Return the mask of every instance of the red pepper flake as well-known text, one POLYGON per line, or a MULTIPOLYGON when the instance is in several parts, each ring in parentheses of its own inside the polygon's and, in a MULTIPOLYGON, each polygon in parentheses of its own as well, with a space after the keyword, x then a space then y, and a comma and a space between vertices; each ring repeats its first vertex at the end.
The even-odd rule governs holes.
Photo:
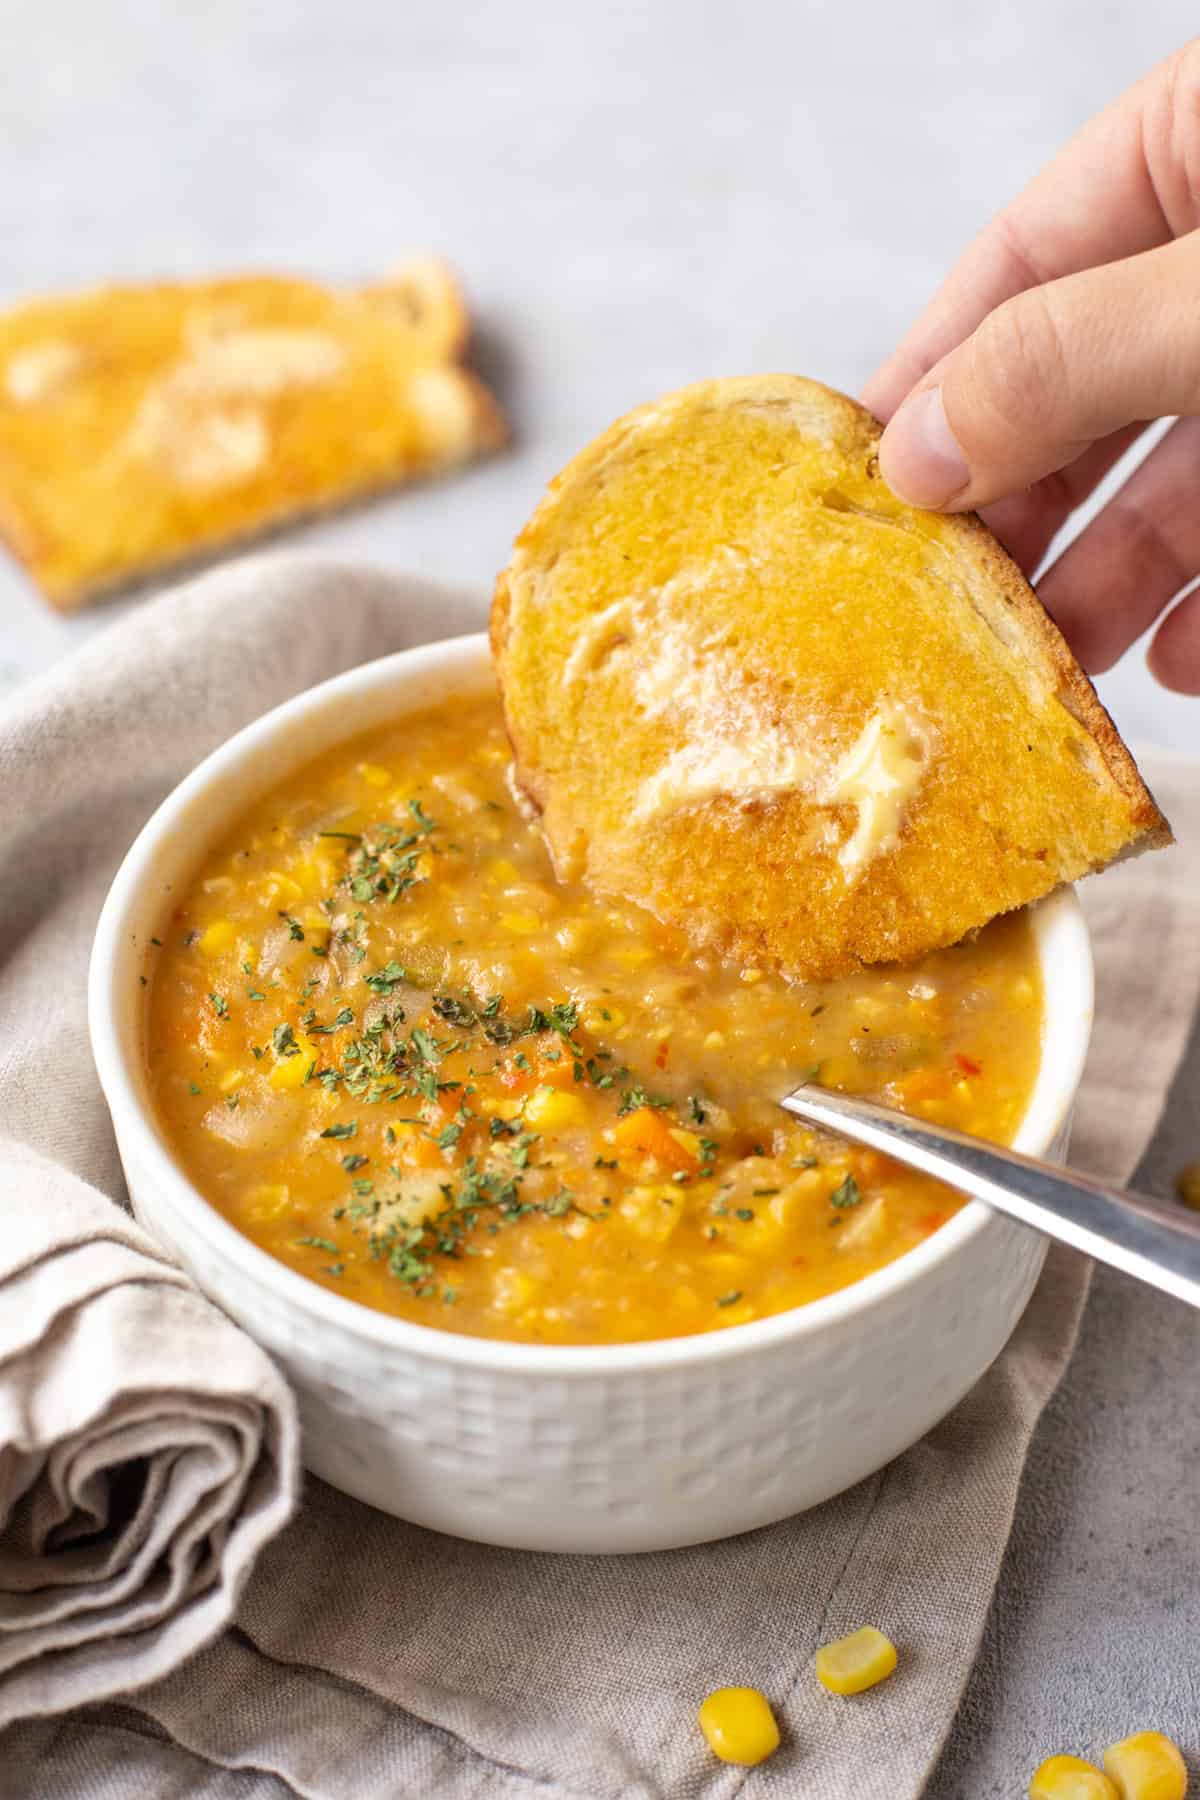
POLYGON ((659 1044, 655 1058, 655 1066, 660 1070, 665 1070, 669 1053, 669 1040, 663 1040, 659 1044))
POLYGON ((931 1234, 946 1222, 948 1215, 941 1212, 931 1212, 920 1217, 917 1221, 918 1229, 927 1234, 931 1234))
POLYGON ((959 1069, 968 1076, 977 1077, 982 1074, 982 1066, 973 1059, 961 1053, 955 1053, 955 1062, 959 1069))

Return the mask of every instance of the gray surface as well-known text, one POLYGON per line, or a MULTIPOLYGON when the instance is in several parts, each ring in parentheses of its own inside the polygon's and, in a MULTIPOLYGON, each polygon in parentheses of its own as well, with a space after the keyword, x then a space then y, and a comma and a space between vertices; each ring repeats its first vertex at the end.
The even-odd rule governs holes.
MULTIPOLYGON (((363 553, 428 574, 489 583, 547 476, 619 411, 675 384, 716 373, 794 367, 854 390, 897 339, 969 236, 1091 112, 1196 29, 1187 0, 1145 0, 1135 9, 1080 0, 910 0, 907 6, 618 0, 590 10, 545 0, 475 3, 200 0, 184 7, 139 0, 5 0, 6 54, 0 61, 0 298, 114 277, 277 265, 337 278, 377 272, 408 247, 440 248, 459 265, 481 313, 484 360, 511 404, 521 441, 515 453, 450 485, 395 499, 304 534, 313 545, 363 553)), ((0 562, 0 682, 46 662, 102 615, 63 622, 47 614, 9 564, 0 562)), ((1104 687, 1128 735, 1183 747, 1199 735, 1190 705, 1153 688, 1137 654, 1104 687)))
MULTIPOLYGON (((1066 1379, 1042 1420, 1027 1466, 1017 1517, 980 1653, 956 1726, 925 1800, 1012 1800, 1044 1755, 1059 1751, 1093 1757, 1108 1743, 1137 1729, 1157 1727, 1187 1747, 1193 1781, 1200 1773, 1200 1672, 1195 1649, 1200 1622, 1196 1501, 1200 1468, 1195 1382, 1200 1360, 1200 1313, 1097 1269, 1079 1343, 1066 1379)), ((1132 1181, 1150 1191, 1168 1192, 1174 1170, 1200 1153, 1200 1017, 1158 1132, 1132 1181)))
MULTIPOLYGON (((439 248, 458 263, 480 310, 486 363, 512 408, 521 442, 513 454, 454 483, 388 502, 305 533, 305 541, 452 578, 488 582, 548 473, 620 410, 676 383, 713 373, 793 366, 853 389, 895 340, 967 237, 1091 111, 1196 28, 1185 0, 1118 7, 1087 0, 1027 0, 1016 6, 913 0, 906 6, 611 4, 589 11, 543 0, 485 5, 204 0, 182 7, 135 0, 6 2, 6 55, 0 61, 0 298, 118 275, 275 265, 346 277, 377 271, 409 246, 439 248)), ((1102 1279, 1079 1361, 1043 1430, 985 1653, 934 1793, 937 1800, 1013 1795, 1042 1750, 1083 1746, 1146 1720, 1180 1727, 1200 1714, 1190 1677, 1199 1612, 1192 1581, 1193 1380, 1200 1333, 1192 1317, 1102 1279)), ((7 565, 0 569, 0 680, 39 666, 105 615, 64 622, 46 614, 7 565)), ((1132 736, 1187 747, 1197 741, 1197 709, 1153 689, 1135 657, 1103 685, 1120 723, 1132 736)))

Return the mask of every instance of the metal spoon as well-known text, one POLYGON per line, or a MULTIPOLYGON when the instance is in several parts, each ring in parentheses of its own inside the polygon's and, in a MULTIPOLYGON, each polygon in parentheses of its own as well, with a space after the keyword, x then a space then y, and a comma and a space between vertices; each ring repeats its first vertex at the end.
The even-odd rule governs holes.
POLYGON ((833 1091, 805 1085, 785 1096, 780 1104, 795 1116, 884 1153, 985 1203, 1022 1223, 1200 1308, 1200 1214, 994 1145, 964 1133, 833 1091))

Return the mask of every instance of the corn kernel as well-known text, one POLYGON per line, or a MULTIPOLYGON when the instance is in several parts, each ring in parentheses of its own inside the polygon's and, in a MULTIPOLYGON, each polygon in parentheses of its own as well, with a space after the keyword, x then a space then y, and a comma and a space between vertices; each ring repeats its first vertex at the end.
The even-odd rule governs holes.
POLYGON ((539 1131, 561 1130, 586 1121, 588 1108, 582 1098, 574 1093, 545 1086, 535 1090, 527 1100, 524 1111, 525 1122, 533 1129, 539 1131))
POLYGON ((229 919, 219 919, 210 924, 201 934, 198 940, 198 946, 205 956, 215 957, 221 954, 231 946, 235 937, 235 927, 229 919))
POLYGON ((744 1687, 726 1687, 710 1693, 700 1706, 698 1716, 701 1729, 712 1751, 721 1761, 746 1766, 754 1766, 764 1761, 778 1748, 780 1737, 778 1726, 768 1701, 759 1691, 744 1687))
POLYGON ((245 969, 252 971, 257 967, 258 955, 257 948, 249 938, 240 938, 237 944, 237 957, 239 964, 245 969))
POLYGON ((503 1268, 497 1271, 493 1285, 493 1307, 502 1312, 515 1314, 525 1311, 537 1297, 543 1284, 521 1271, 511 1268, 503 1268))
POLYGON ((873 1626, 865 1626, 850 1635, 821 1647, 816 1654, 815 1663, 817 1678, 828 1691, 842 1695, 851 1695, 863 1692, 891 1675, 897 1665, 897 1652, 890 1640, 873 1626))
POLYGON ((691 1157, 695 1159, 698 1163, 703 1161, 701 1139, 697 1134, 684 1128, 671 1127, 668 1135, 691 1157))
POLYGON ((290 879, 294 880, 305 894, 312 895, 323 893, 335 885, 337 869, 326 855, 315 854, 297 861, 293 866, 290 879))
POLYGON ((723 1033, 718 1030, 712 1030, 706 1036, 703 1043, 703 1048, 707 1050, 716 1050, 724 1047, 726 1041, 723 1033))
POLYGON ((292 901, 303 898, 303 892, 298 882, 288 875, 277 869, 268 872, 265 878, 262 891, 267 899, 284 899, 292 901))
POLYGON ((764 970, 757 968, 744 968, 740 973, 740 980, 747 985, 755 985, 762 981, 764 970))
POLYGON ((242 1069, 234 1067, 222 1076, 218 1084, 219 1090, 223 1093, 227 1093, 239 1087, 246 1080, 246 1072, 242 1069))
POLYGON ((1187 1769, 1176 1745, 1162 1733, 1150 1730, 1134 1734, 1112 1745, 1104 1752, 1103 1766, 1120 1800, 1184 1800, 1188 1781, 1187 1769))
POLYGON ((663 1185, 639 1185, 631 1188, 617 1206, 617 1213, 642 1237, 658 1244, 666 1243, 681 1222, 682 1214, 679 1192, 676 1188, 663 1185))
POLYGON ((316 1060, 317 1052, 309 1039, 302 1035, 297 1035, 295 1041, 299 1048, 299 1053, 278 1058, 267 1077, 274 1087, 284 1090, 296 1090, 304 1084, 309 1067, 316 1060))
POLYGON ((620 1007, 608 1002, 602 1004, 598 1002, 585 1008, 581 1016, 581 1023, 588 1032, 598 1036, 602 1036, 625 1024, 627 1020, 627 1014, 620 1007))
POLYGON ((530 935, 538 930, 540 923, 539 915, 532 911, 519 911, 501 914, 499 922, 504 930, 514 935, 530 935))
POLYGON ((1193 1162, 1180 1169, 1175 1178, 1175 1187, 1180 1200, 1186 1205, 1194 1209, 1200 1210, 1200 1162, 1193 1162))
POLYGON ((381 788, 388 786, 392 778, 390 772, 381 765, 365 762, 358 765, 358 772, 368 784, 374 787, 381 788))
POLYGON ((277 1218, 284 1212, 289 1203, 290 1191, 286 1184, 262 1184, 249 1190, 246 1196, 248 1221, 255 1223, 265 1223, 277 1218))
POLYGON ((1117 1800, 1117 1792, 1109 1778, 1093 1765, 1072 1755, 1056 1755, 1043 1762, 1035 1773, 1028 1789, 1028 1800, 1117 1800))

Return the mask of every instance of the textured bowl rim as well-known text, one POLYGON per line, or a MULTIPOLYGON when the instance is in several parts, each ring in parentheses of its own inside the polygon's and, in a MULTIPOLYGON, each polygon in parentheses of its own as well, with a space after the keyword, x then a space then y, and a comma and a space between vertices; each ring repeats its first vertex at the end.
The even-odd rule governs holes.
MULTIPOLYGON (((989 1226, 992 1210, 974 1200, 917 1247, 843 1289, 760 1320, 685 1337, 578 1346, 528 1344, 451 1332, 390 1316, 322 1287, 257 1247, 209 1203, 174 1160, 138 1087, 143 1051, 136 1032, 120 1024, 117 981, 133 916, 187 815, 211 786, 245 769, 248 776, 239 805, 225 812, 226 828, 264 791, 319 752, 303 748, 299 726, 317 714, 346 706, 346 738, 353 737, 353 702, 396 686, 419 689, 423 677, 465 693, 483 686, 491 669, 485 632, 417 646, 356 667, 297 695, 242 729, 206 757, 158 806, 122 860, 98 920, 88 976, 88 1015, 93 1057, 123 1155, 131 1145, 183 1228, 178 1246, 186 1258, 186 1238, 194 1236, 293 1311, 370 1346, 378 1343, 429 1362, 544 1379, 715 1365, 850 1322, 906 1288, 913 1288, 989 1226), (269 779, 254 779, 252 765, 261 760, 274 765, 269 779), (279 742, 294 736, 298 753, 279 760, 279 742)), ((1086 1058, 1093 1008, 1093 968, 1088 931, 1074 889, 1066 885, 1030 909, 1047 1002, 1044 1041, 1035 1089, 1013 1144, 1034 1155, 1046 1150, 1068 1118, 1086 1058)), ((423 703, 399 696, 396 717, 423 703)))

